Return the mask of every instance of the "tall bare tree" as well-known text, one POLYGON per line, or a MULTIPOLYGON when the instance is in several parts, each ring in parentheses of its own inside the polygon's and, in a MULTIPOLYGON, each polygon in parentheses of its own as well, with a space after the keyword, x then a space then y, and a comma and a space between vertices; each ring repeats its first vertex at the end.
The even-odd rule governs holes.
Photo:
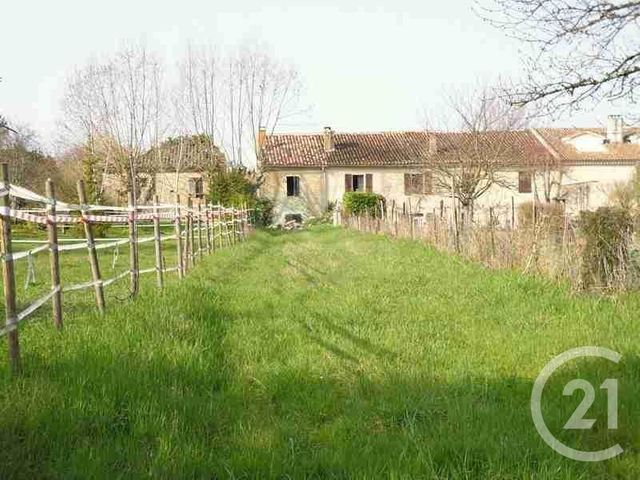
POLYGON ((457 201, 467 213, 467 218, 471 219, 474 203, 494 186, 513 188, 513 183, 506 174, 511 163, 522 158, 523 154, 512 135, 514 130, 522 129, 526 122, 526 117, 521 109, 513 107, 499 97, 494 88, 486 85, 480 85, 467 92, 451 92, 447 94, 447 102, 454 117, 440 122, 445 127, 445 131, 431 131, 432 121, 428 125, 429 149, 425 154, 423 162, 426 177, 430 178, 433 188, 457 201))
MULTIPOLYGON (((77 72, 69 81, 63 103, 65 130, 83 137, 92 155, 100 154, 103 172, 109 171, 117 176, 126 189, 134 192, 134 199, 143 190, 141 182, 149 182, 148 172, 154 167, 143 153, 155 143, 155 137, 161 134, 160 120, 163 112, 161 108, 163 95, 162 80, 162 69, 159 61, 143 47, 128 47, 102 62, 96 62, 77 72)), ((104 190, 104 183, 99 189, 104 190)))
POLYGON ((226 149, 232 165, 239 166, 246 163, 246 155, 257 155, 257 143, 260 126, 272 133, 284 120, 303 114, 306 108, 300 106, 303 84, 297 70, 292 66, 276 58, 264 47, 253 45, 245 45, 227 57, 226 63, 225 92, 224 102, 227 120, 225 126, 226 149))
POLYGON ((552 108, 575 108, 604 99, 624 99, 632 101, 637 99, 637 88, 640 84, 640 0, 476 0, 480 15, 499 28, 528 45, 525 55, 526 78, 512 89, 512 102, 520 104, 540 103, 552 108))

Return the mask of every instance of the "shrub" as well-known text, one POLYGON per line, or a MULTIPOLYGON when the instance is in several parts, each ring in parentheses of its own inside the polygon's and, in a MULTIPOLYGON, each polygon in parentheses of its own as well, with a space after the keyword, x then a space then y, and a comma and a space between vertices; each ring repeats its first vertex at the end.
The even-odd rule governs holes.
MULTIPOLYGON (((109 232, 111 228, 111 224, 103 223, 92 223, 92 231, 94 238, 104 238, 108 237, 109 232)), ((84 225, 80 223, 73 225, 70 230, 72 236, 79 238, 84 238, 85 234, 84 225)), ((122 229, 126 237, 128 231, 127 229, 122 229)))
POLYGON ((380 216, 380 204, 385 205, 385 198, 381 195, 375 193, 363 192, 346 192, 343 197, 343 206, 346 215, 357 215, 368 214, 373 217, 380 216))
POLYGON ((632 218, 626 210, 618 207, 601 207, 595 212, 581 211, 580 226, 586 242, 582 257, 582 281, 585 288, 596 287, 604 287, 608 288, 626 281, 630 263, 630 247, 632 228, 632 218))
POLYGON ((209 199, 215 204, 219 204, 227 206, 234 205, 240 205, 244 203, 250 203, 255 196, 256 186, 249 177, 245 168, 236 168, 235 169, 223 170, 216 169, 209 173, 209 199))
POLYGON ((271 225, 273 218, 273 210, 274 206, 272 201, 268 198, 264 198, 258 197, 254 201, 249 203, 250 208, 254 209, 253 215, 255 226, 260 227, 265 227, 271 225))

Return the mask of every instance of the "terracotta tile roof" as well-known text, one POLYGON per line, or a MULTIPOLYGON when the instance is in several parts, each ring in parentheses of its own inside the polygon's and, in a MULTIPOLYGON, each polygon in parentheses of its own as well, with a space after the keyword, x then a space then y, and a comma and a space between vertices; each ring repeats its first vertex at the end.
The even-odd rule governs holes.
MULTIPOLYGON (((531 165, 556 159, 568 164, 583 163, 619 163, 640 161, 640 144, 607 145, 607 152, 579 152, 561 139, 583 132, 605 133, 600 129, 542 129, 502 132, 498 131, 475 134, 460 132, 428 132, 424 131, 365 133, 333 133, 335 151, 325 153, 323 134, 277 134, 268 136, 262 149, 261 164, 264 169, 288 167, 408 167, 422 165, 427 161, 451 162, 474 153, 485 157, 490 153, 506 165, 531 165)), ((628 128, 624 134, 637 132, 628 128)))
POLYGON ((385 132, 381 133, 334 133, 335 150, 331 152, 324 152, 323 134, 280 134, 268 136, 265 145, 262 150, 261 162, 263 167, 275 166, 282 167, 360 166, 405 166, 417 164, 419 159, 424 156, 428 148, 428 138, 426 132, 385 132))
POLYGON ((477 158, 482 162, 491 159, 506 165, 528 165, 547 161, 553 157, 548 149, 544 146, 532 132, 528 130, 521 131, 495 131, 478 133, 462 132, 449 132, 432 134, 437 140, 437 146, 435 154, 431 155, 429 161, 438 163, 443 162, 454 163, 464 160, 468 161, 477 158))
MULTIPOLYGON (((625 143, 617 144, 606 144, 604 151, 594 152, 589 152, 579 151, 572 145, 562 140, 579 134, 592 133, 606 137, 606 131, 601 128, 546 128, 537 130, 554 150, 559 154, 563 161, 569 164, 578 164, 582 163, 589 164, 595 163, 604 164, 633 163, 640 162, 640 144, 625 143)), ((624 132, 625 136, 640 132, 639 128, 625 128, 624 132)))

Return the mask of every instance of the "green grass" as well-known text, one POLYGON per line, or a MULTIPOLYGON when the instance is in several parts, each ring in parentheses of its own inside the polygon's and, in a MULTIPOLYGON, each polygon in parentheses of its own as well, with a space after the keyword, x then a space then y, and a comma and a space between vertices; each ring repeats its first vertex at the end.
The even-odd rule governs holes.
MULTIPOLYGON (((144 280, 141 296, 134 302, 108 298, 108 313, 102 317, 92 312, 90 294, 84 294, 86 307, 69 308, 62 334, 52 330, 47 311, 20 331, 25 373, 18 379, 9 376, 4 345, 0 350, 0 478, 510 478, 639 478, 640 417, 639 300, 635 294, 617 298, 573 297, 562 287, 509 272, 496 272, 435 252, 420 244, 324 227, 288 234, 258 232, 248 242, 210 255, 184 282, 173 281, 162 295, 153 288, 153 275, 144 280), (596 451, 618 441, 627 451, 609 462, 588 464, 567 460, 554 452, 536 435, 528 407, 532 382, 551 357, 582 344, 608 347, 623 353, 623 362, 614 368, 605 361, 573 362, 554 376, 545 391, 545 417, 552 430, 557 433, 581 398, 561 396, 563 385, 575 375, 592 380, 597 387, 605 377, 620 379, 620 428, 612 434, 600 420, 593 431, 559 435, 573 446, 596 451)), ((606 407, 601 391, 589 415, 601 419, 606 407)))

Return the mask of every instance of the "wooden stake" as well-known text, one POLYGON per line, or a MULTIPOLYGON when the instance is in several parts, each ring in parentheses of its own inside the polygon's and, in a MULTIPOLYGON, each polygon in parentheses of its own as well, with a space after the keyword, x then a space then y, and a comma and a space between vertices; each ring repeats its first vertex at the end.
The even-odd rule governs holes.
MULTIPOLYGON (((1 250, 3 262, 3 286, 5 302, 5 308, 6 326, 9 330, 7 333, 8 355, 10 367, 13 374, 18 374, 21 369, 19 335, 16 314, 17 314, 16 301, 15 273, 12 255, 12 249, 11 220, 9 215, 10 203, 10 198, 8 194, 0 197, 0 204, 2 208, 1 219, 1 250)), ((0 173, 0 178, 1 186, 8 191, 10 187, 8 164, 2 162, 0 173)))
POLYGON ((138 267, 138 250, 136 226, 136 210, 133 192, 128 192, 128 205, 129 209, 128 216, 129 246, 130 292, 132 296, 136 296, 138 292, 138 280, 139 276, 138 267))
POLYGON ((409 217, 410 223, 410 229, 411 239, 413 240, 415 237, 415 225, 412 208, 412 204, 410 200, 409 199, 408 210, 409 217))
POLYGON ((236 227, 236 208, 232 206, 231 211, 231 234, 230 238, 231 240, 231 244, 234 245, 238 242, 237 241, 236 234, 237 236, 236 227))
POLYGON ((187 221, 187 250, 187 256, 185 264, 187 265, 187 270, 189 270, 195 266, 194 241, 194 234, 193 215, 192 211, 193 205, 191 196, 187 196, 187 206, 188 210, 187 221))
POLYGON ((176 243, 177 255, 177 263, 179 278, 184 278, 185 272, 183 258, 183 254, 181 230, 181 221, 180 196, 176 194, 176 210, 174 222, 175 226, 176 243))
POLYGON ((198 236, 197 241, 198 239, 197 245, 198 243, 198 253, 197 251, 198 259, 201 260, 202 258, 203 247, 202 224, 202 210, 201 205, 202 204, 198 203, 198 211, 197 216, 198 214, 197 222, 198 236))
POLYGON ((101 276, 91 223, 85 219, 87 201, 85 188, 83 180, 78 180, 77 185, 77 191, 81 208, 81 213, 83 218, 83 222, 88 251, 88 257, 91 269, 92 278, 94 285, 96 304, 100 313, 104 313, 105 307, 104 291, 101 276))
POLYGON ((394 236, 397 237, 398 235, 398 223, 395 198, 392 203, 392 219, 394 223, 394 236))
POLYGON ((154 224, 155 257, 156 263, 156 273, 157 287, 161 289, 163 288, 163 267, 162 248, 160 224, 159 211, 158 207, 159 201, 157 193, 153 198, 154 206, 153 210, 154 214, 153 220, 154 224))
POLYGON ((219 233, 218 232, 219 237, 220 247, 222 250, 223 246, 223 233, 222 226, 223 216, 221 208, 218 205, 217 210, 218 227, 219 233))
POLYGON ((211 218, 209 205, 207 202, 205 205, 206 231, 206 238, 207 252, 210 254, 212 250, 211 225, 211 218))
POLYGON ((62 329, 63 324, 62 313, 62 294, 60 282, 60 273, 59 260, 58 241, 56 221, 56 211, 55 190, 54 185, 51 179, 47 179, 46 184, 46 194, 50 201, 47 207, 47 230, 50 256, 51 289, 55 291, 52 298, 53 323, 58 330, 62 329))

